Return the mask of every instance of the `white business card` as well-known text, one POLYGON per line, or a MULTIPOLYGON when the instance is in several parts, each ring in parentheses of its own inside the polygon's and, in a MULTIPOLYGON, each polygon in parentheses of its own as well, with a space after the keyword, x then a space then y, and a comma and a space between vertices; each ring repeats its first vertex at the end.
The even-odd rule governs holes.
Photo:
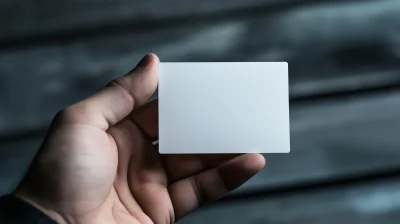
POLYGON ((163 154, 242 153, 290 153, 289 101, 288 64, 284 62, 211 62, 209 63, 160 63, 160 68, 158 92, 159 114, 159 151, 163 154))

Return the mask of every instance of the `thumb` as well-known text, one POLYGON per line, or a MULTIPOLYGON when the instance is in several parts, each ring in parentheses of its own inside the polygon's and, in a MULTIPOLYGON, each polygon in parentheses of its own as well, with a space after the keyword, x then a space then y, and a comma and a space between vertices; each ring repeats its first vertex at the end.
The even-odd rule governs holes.
POLYGON ((147 54, 133 70, 124 76, 112 81, 103 89, 86 99, 64 109, 61 113, 62 122, 91 125, 106 130, 111 126, 119 122, 132 112, 132 110, 147 102, 147 101, 156 90, 158 83, 158 74, 159 58, 154 54, 147 54))

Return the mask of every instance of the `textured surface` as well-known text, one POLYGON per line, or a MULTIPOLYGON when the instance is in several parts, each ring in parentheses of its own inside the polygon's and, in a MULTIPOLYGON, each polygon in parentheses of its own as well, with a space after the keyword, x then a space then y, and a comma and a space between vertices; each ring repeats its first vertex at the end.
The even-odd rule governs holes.
POLYGON ((244 7, 251 7, 271 4, 278 1, 250 0, 235 0, 225 5, 225 1, 217 0, 208 0, 199 2, 183 0, 175 0, 166 2, 157 0, 138 1, 120 0, 102 0, 98 1, 88 0, 63 0, 55 2, 51 0, 41 0, 33 2, 27 0, 22 2, 8 1, 3 1, 0 6, 0 12, 2 20, 7 22, 1 35, 1 39, 13 37, 20 37, 24 35, 39 35, 62 31, 88 28, 91 29, 100 27, 106 25, 125 23, 138 23, 144 20, 156 21, 212 13, 220 13, 229 10, 238 10, 244 7))
POLYGON ((4 109, 0 109, 0 136, 42 126, 47 126, 51 116, 61 108, 83 97, 106 84, 111 78, 121 75, 130 70, 139 59, 147 52, 156 52, 163 61, 252 61, 269 60, 276 61, 289 60, 290 80, 292 94, 306 95, 310 93, 339 90, 396 84, 400 83, 399 63, 400 35, 400 19, 396 19, 400 13, 400 1, 386 1, 382 3, 323 4, 309 8, 305 7, 292 9, 278 14, 266 15, 252 15, 245 18, 237 18, 209 23, 198 21, 190 25, 174 26, 139 32, 131 31, 124 33, 112 33, 108 35, 99 35, 94 38, 63 41, 54 40, 38 45, 0 52, 0 73, 1 87, 0 101, 4 109), (378 32, 372 28, 371 24, 380 24, 378 32))
POLYGON ((188 23, 198 20, 202 20, 209 19, 209 16, 220 18, 226 17, 226 15, 246 13, 245 11, 257 9, 268 12, 282 8, 290 7, 293 3, 306 5, 308 1, 302 0, 232 0, 228 2, 221 0, 204 0, 200 2, 193 0, 171 0, 167 2, 158 0, 135 1, 125 0, 60 0, 56 2, 49 0, 38 0, 34 2, 27 0, 17 2, 13 1, 2 1, 0 4, 0 17, 2 21, 8 21, 3 24, 2 32, 0 35, 0 40, 6 40, 12 38, 18 38, 43 36, 57 32, 69 32, 93 30, 98 31, 111 30, 123 28, 134 25, 144 29, 149 23, 155 25, 155 24, 188 23), (114 23, 119 25, 113 28, 114 23))
POLYGON ((344 186, 337 188, 321 190, 312 190, 298 193, 294 192, 278 196, 274 196, 264 197, 261 195, 255 198, 222 204, 208 208, 188 216, 179 223, 184 224, 188 223, 193 224, 208 223, 212 224, 229 223, 274 224, 296 224, 300 223, 315 224, 355 223, 372 224, 397 224, 400 217, 400 179, 388 180, 390 181, 375 182, 348 187, 344 186))

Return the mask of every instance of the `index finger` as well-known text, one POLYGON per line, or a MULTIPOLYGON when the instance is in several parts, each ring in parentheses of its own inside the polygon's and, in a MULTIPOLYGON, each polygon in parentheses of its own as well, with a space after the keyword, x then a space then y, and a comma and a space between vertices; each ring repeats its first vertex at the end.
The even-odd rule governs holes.
POLYGON ((152 140, 157 140, 158 138, 158 100, 154 100, 136 109, 129 115, 129 119, 130 119, 135 123, 145 136, 152 140))

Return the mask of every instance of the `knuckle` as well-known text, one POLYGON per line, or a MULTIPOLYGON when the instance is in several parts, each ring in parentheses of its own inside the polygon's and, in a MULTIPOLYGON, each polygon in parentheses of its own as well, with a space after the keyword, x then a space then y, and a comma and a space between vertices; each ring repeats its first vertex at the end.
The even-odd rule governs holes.
POLYGON ((65 121, 68 120, 68 116, 69 118, 71 111, 70 113, 68 108, 64 108, 60 110, 56 113, 56 114, 54 118, 54 121, 59 122, 65 121))
POLYGON ((194 193, 198 202, 200 206, 208 202, 209 200, 208 196, 206 193, 201 181, 200 182, 199 175, 195 175, 191 180, 193 181, 191 182, 194 193))
POLYGON ((54 119, 57 122, 67 123, 71 123, 78 122, 79 120, 79 115, 80 113, 77 107, 75 106, 70 106, 65 108, 64 108, 57 113, 54 119))

